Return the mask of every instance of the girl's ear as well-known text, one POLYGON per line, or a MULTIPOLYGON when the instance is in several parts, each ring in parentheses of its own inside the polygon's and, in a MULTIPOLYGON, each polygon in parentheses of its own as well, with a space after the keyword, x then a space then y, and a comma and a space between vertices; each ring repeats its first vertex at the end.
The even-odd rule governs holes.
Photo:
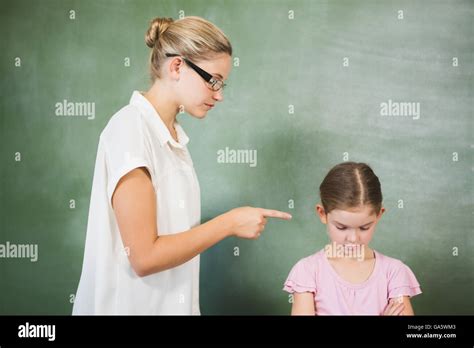
POLYGON ((382 216, 384 213, 386 209, 383 207, 382 207, 377 217, 377 220, 379 220, 382 216))
POLYGON ((317 204, 315 207, 316 212, 319 216, 320 219, 323 224, 327 224, 327 214, 325 212, 324 208, 321 204, 317 204))

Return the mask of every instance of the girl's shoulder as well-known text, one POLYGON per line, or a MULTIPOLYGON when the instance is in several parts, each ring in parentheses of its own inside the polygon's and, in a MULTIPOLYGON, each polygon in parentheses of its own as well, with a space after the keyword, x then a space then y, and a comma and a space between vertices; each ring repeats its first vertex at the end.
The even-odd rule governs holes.
POLYGON ((384 274, 387 281, 388 293, 388 298, 392 298, 400 296, 408 296, 412 297, 422 293, 420 285, 414 273, 405 263, 398 259, 387 256, 376 252, 376 256, 377 260, 380 264, 380 268, 384 274))
POLYGON ((389 266, 396 265, 404 262, 402 262, 402 261, 393 257, 380 253, 379 251, 373 250, 375 254, 376 259, 378 260, 382 263, 389 266))
POLYGON ((390 277, 391 276, 409 267, 402 261, 396 258, 391 257, 383 254, 374 250, 374 251, 376 258, 376 262, 378 262, 380 268, 384 273, 390 277))
POLYGON ((308 256, 302 258, 296 263, 294 267, 297 268, 301 268, 314 271, 320 268, 321 262, 322 262, 324 257, 325 257, 324 250, 325 249, 322 249, 308 256))
POLYGON ((283 289, 286 291, 291 293, 296 292, 316 292, 317 287, 318 271, 320 267, 321 255, 321 251, 317 252, 301 259, 293 266, 288 276, 283 289))

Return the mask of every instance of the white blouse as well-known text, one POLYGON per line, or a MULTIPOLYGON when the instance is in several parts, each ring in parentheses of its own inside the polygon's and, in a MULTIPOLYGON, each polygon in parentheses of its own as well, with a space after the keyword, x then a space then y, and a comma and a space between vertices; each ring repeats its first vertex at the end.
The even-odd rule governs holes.
POLYGON ((135 168, 146 167, 151 176, 157 199, 157 223, 159 236, 186 231, 200 224, 200 189, 191 158, 186 146, 189 139, 179 124, 175 123, 179 142, 176 142, 150 102, 139 91, 134 91, 129 104, 117 112, 110 120, 100 136, 91 195, 82 272, 73 308, 73 315, 92 314, 157 314, 161 315, 184 314, 200 314, 199 305, 199 255, 178 267, 143 277, 137 276, 130 264, 127 254, 128 250, 124 247, 111 202, 112 195, 120 178, 135 168))

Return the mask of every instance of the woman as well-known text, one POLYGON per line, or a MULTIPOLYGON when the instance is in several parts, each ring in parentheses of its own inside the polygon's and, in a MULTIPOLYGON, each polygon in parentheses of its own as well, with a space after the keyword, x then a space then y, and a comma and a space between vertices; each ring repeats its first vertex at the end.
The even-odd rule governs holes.
POLYGON ((193 117, 204 118, 209 110, 223 99, 222 90, 231 68, 232 47, 223 32, 210 22, 198 17, 186 17, 176 21, 166 18, 157 18, 152 21, 145 38, 146 43, 152 50, 150 59, 152 86, 146 93, 134 92, 129 104, 115 114, 101 133, 95 167, 82 272, 72 314, 199 314, 199 254, 228 236, 235 236, 248 239, 257 239, 264 228, 267 217, 290 219, 291 215, 278 211, 248 207, 234 209, 200 225, 200 196, 199 185, 187 147, 188 137, 176 120, 176 115, 183 109, 193 117))

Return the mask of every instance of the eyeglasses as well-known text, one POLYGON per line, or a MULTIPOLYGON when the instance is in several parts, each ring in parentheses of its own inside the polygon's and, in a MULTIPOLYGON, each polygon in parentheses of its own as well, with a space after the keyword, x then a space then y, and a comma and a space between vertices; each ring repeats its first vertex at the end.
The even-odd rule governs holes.
POLYGON ((181 57, 186 63, 188 65, 206 81, 209 88, 213 90, 214 91, 218 91, 224 88, 227 85, 221 80, 216 78, 187 59, 177 54, 172 54, 166 53, 165 55, 168 57, 181 57))

